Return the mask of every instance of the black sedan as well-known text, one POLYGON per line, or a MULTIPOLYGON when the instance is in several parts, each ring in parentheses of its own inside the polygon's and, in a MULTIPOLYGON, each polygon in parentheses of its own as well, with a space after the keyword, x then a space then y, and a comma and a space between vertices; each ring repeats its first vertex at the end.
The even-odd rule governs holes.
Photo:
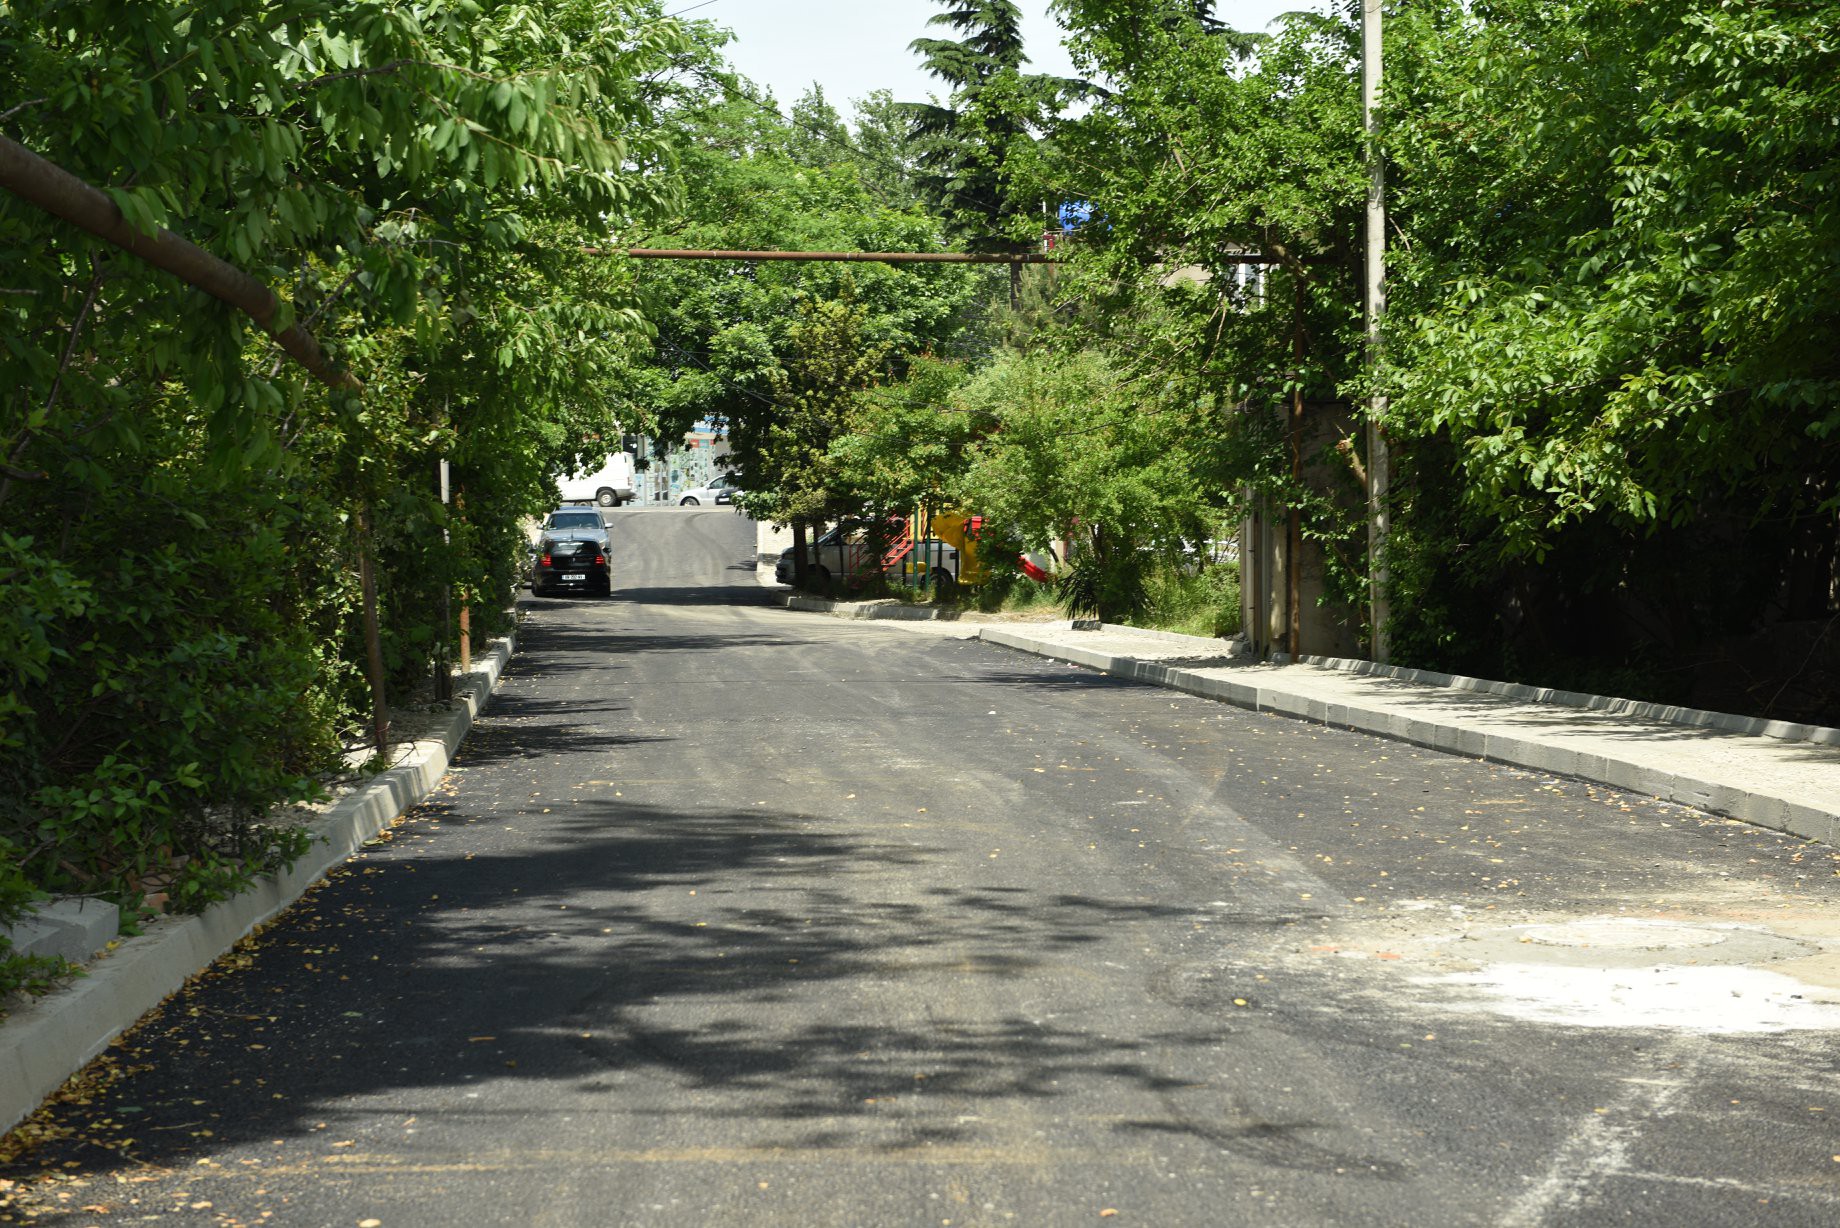
POLYGON ((545 534, 536 546, 531 588, 534 596, 550 596, 566 590, 579 590, 591 595, 606 596, 611 593, 611 573, 609 559, 610 542, 606 531, 583 529, 555 530, 545 534))

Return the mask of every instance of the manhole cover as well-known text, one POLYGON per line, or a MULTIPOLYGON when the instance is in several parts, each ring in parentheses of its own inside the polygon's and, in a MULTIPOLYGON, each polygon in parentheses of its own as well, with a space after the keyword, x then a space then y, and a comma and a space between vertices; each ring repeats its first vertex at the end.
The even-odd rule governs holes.
POLYGON ((1732 938, 1731 932, 1664 921, 1612 918, 1600 918, 1561 923, 1527 926, 1520 931, 1521 935, 1535 943, 1552 946, 1622 950, 1655 950, 1710 947, 1732 938))

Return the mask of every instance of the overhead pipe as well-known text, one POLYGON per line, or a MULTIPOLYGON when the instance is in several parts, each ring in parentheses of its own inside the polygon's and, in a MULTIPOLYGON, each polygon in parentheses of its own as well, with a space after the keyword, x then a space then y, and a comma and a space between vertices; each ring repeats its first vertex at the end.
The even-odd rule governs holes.
MULTIPOLYGON (((1044 253, 871 252, 619 248, 589 247, 582 249, 586 255, 623 255, 636 259, 840 262, 993 264, 1021 265, 1061 263, 1060 257, 1044 253)), ((1223 264, 1266 265, 1280 263, 1277 258, 1256 253, 1222 253, 1218 258, 1223 264)))

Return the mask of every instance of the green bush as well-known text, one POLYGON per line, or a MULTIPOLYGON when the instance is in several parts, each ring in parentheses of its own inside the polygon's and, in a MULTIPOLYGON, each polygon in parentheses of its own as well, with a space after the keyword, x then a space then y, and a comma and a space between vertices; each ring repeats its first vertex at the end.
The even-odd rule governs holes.
POLYGON ((1239 633, 1242 623, 1240 572, 1236 560, 1194 566, 1165 562, 1152 569, 1146 581, 1147 600, 1143 624, 1162 630, 1207 637, 1225 637, 1239 633))

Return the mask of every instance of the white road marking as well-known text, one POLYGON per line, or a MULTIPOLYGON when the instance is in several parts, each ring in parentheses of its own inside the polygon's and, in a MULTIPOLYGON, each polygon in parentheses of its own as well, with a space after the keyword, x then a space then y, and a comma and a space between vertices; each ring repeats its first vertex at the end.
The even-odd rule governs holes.
POLYGON ((1690 1078, 1689 1057, 1685 1046, 1677 1042, 1662 1051, 1662 1066, 1678 1061, 1683 1071, 1680 1079, 1626 1079, 1623 1092, 1607 1105, 1585 1117, 1566 1140, 1536 1183, 1519 1197, 1497 1221, 1498 1228, 1539 1228, 1553 1212, 1580 1207, 1593 1187, 1610 1178, 1630 1173, 1630 1150, 1645 1124, 1668 1115, 1672 1104, 1690 1078))

